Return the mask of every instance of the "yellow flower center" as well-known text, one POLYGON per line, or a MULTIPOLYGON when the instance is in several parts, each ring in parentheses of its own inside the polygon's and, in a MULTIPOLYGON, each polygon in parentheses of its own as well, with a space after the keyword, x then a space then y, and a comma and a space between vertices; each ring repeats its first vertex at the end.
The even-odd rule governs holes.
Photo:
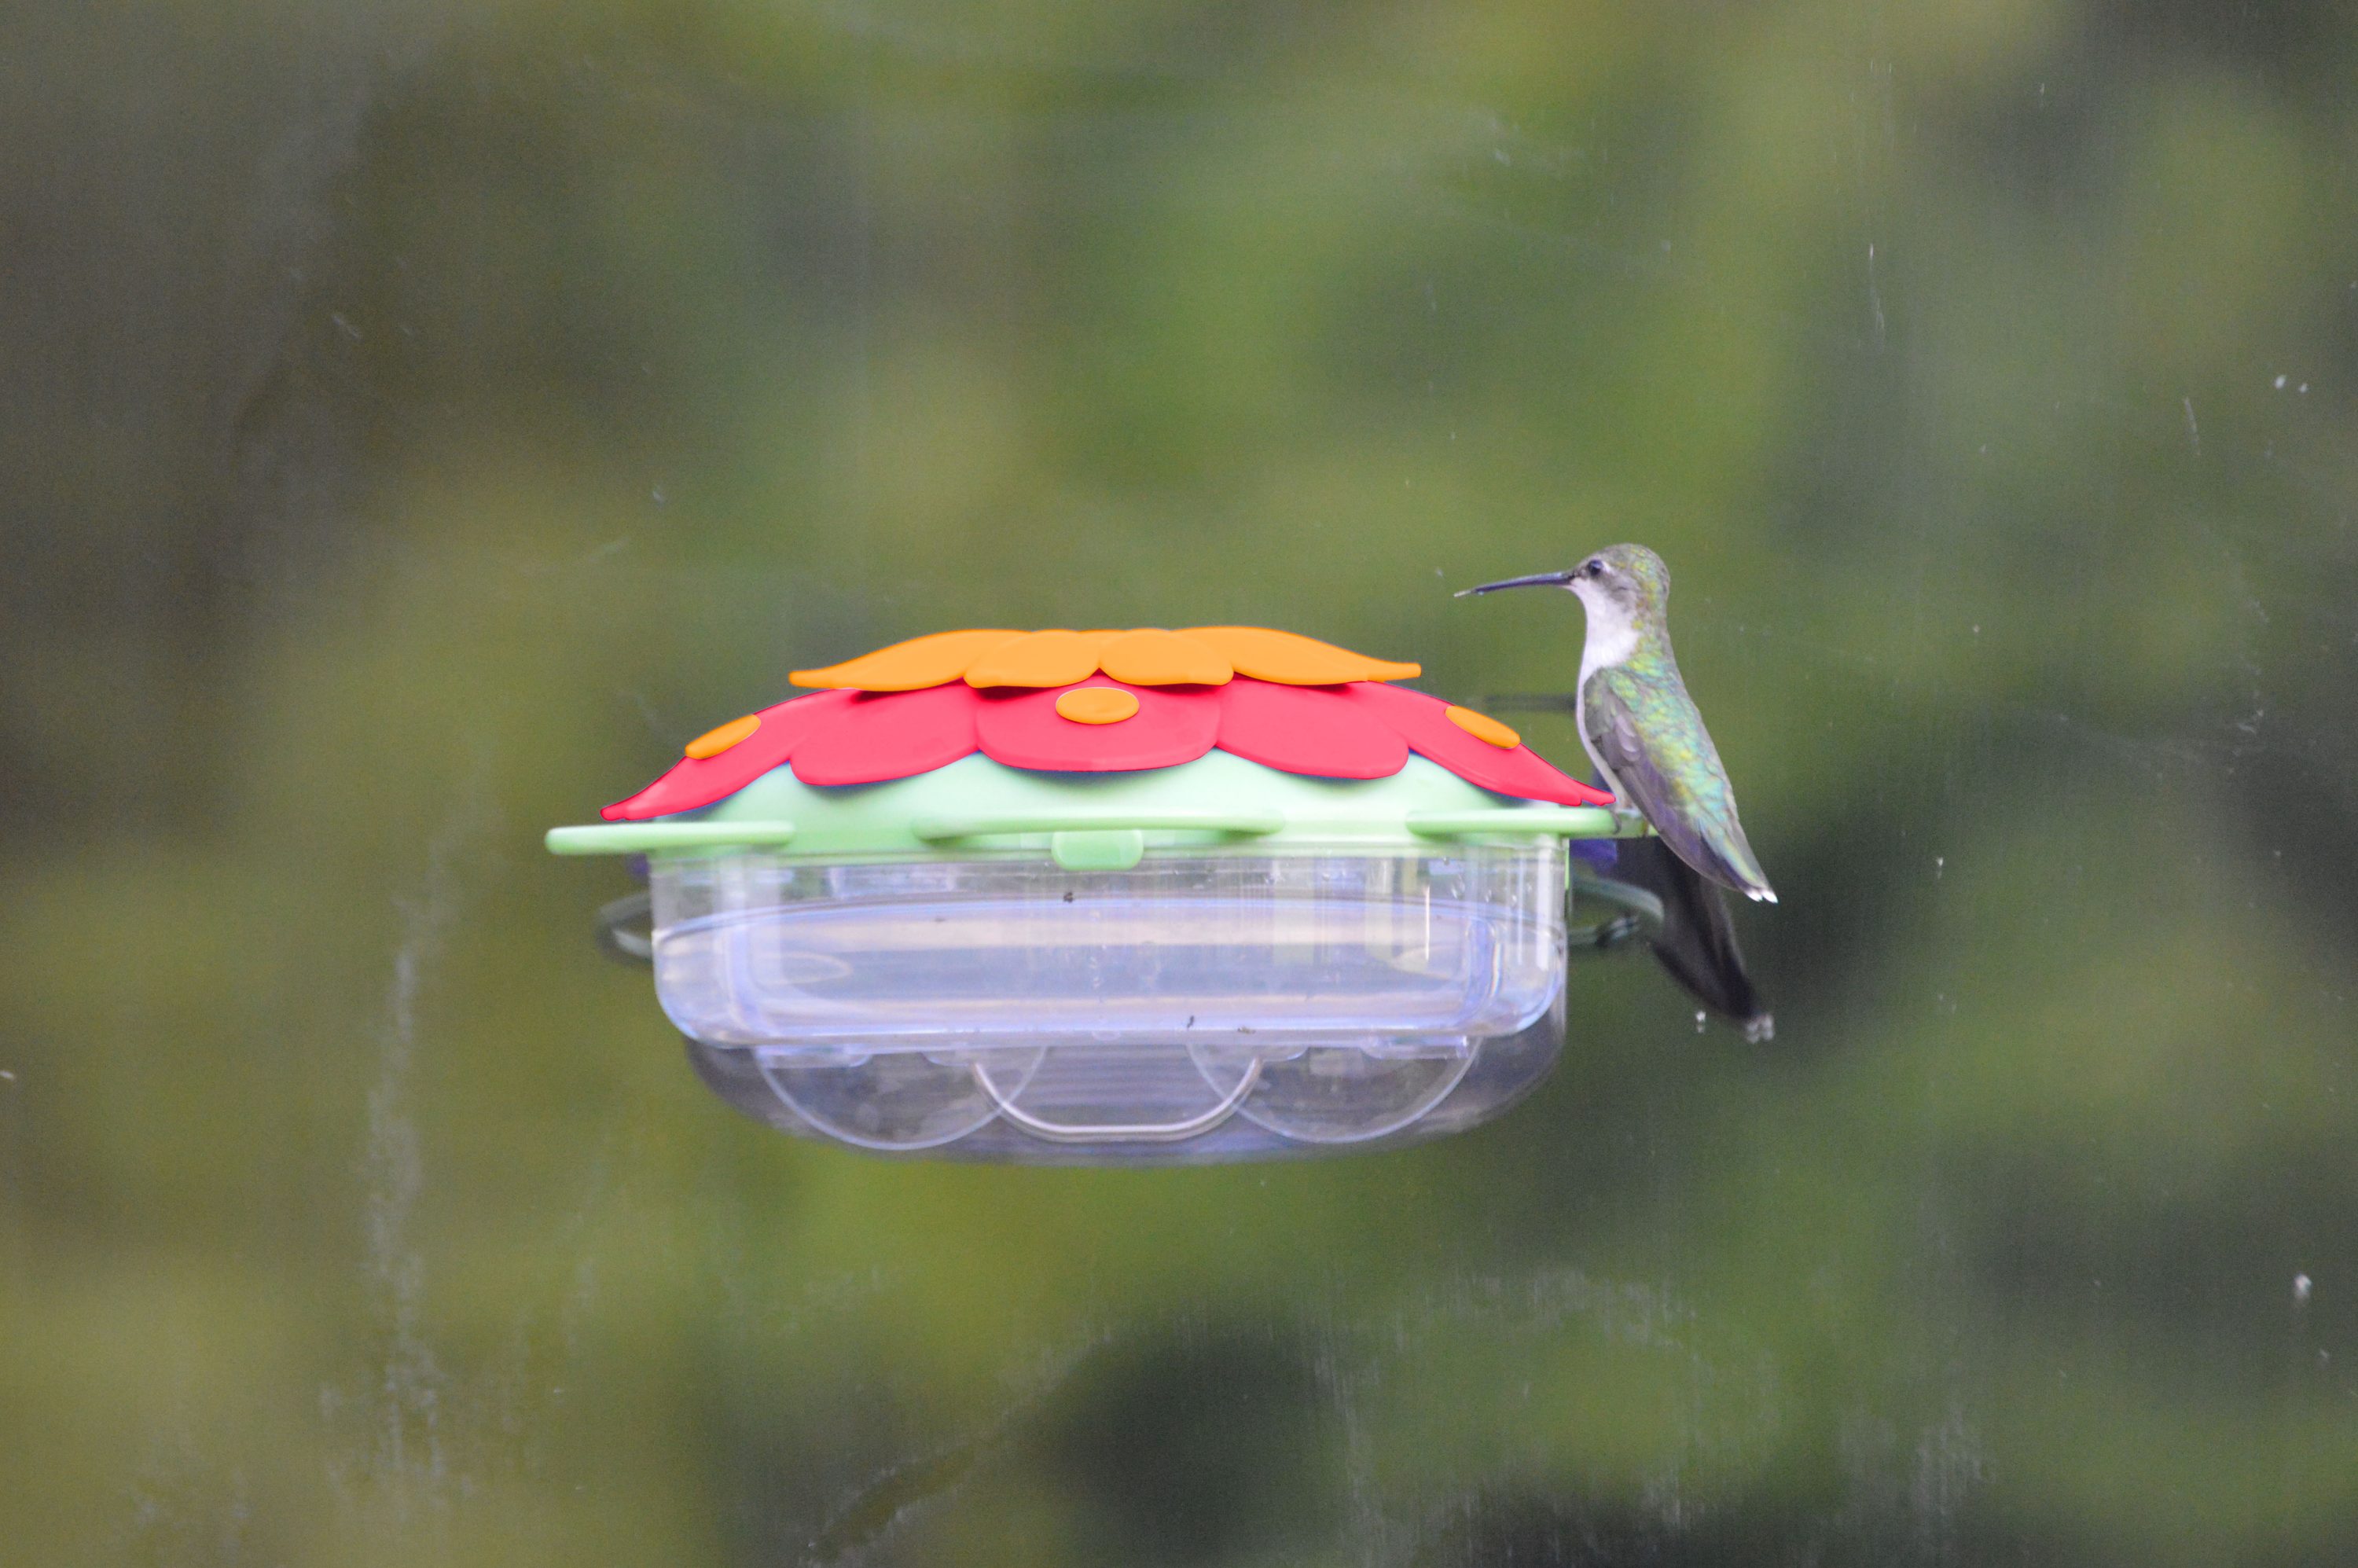
POLYGON ((1109 687, 1087 687, 1066 691, 1057 697, 1055 707, 1060 717, 1071 721, 1086 724, 1110 724, 1129 719, 1140 710, 1139 697, 1130 692, 1109 687))

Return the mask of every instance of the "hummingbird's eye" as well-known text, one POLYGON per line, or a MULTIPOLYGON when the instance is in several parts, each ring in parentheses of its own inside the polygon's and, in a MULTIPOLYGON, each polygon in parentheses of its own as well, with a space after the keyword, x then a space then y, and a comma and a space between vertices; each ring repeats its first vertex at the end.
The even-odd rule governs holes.
POLYGON ((1601 577, 1604 571, 1603 562, 1593 559, 1583 565, 1582 571, 1583 575, 1592 579, 1601 577))

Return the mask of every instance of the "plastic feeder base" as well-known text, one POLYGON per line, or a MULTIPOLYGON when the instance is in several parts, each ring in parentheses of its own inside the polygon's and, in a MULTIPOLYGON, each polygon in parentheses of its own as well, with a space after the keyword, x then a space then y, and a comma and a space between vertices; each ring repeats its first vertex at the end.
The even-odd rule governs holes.
POLYGON ((1501 1114, 1541 1081, 1562 1049, 1566 1023, 1562 996, 1526 1029, 1475 1041, 1362 1037, 1262 1045, 1233 1038, 1207 1042, 1178 1036, 857 1053, 715 1044, 687 1036, 688 1060, 706 1084, 742 1112, 778 1130, 881 1155, 1055 1165, 1168 1165, 1304 1157, 1401 1147, 1460 1131, 1501 1114))

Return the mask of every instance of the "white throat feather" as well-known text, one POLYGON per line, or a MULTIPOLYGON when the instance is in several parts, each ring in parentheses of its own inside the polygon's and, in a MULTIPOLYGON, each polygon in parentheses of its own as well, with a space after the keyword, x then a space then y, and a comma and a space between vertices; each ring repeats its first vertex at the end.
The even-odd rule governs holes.
POLYGON ((1606 593, 1593 595, 1575 589, 1586 609, 1586 629, 1579 679, 1582 689, 1596 670, 1626 664, 1636 650, 1640 637, 1635 619, 1620 602, 1606 593))

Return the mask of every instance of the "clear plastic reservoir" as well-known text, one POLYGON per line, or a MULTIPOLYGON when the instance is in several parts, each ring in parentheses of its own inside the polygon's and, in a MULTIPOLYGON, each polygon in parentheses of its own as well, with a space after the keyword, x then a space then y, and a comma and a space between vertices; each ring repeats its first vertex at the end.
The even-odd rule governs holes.
POLYGON ((1057 1162, 1228 1160, 1411 1141, 1459 1130, 1499 1110, 1542 1076, 1563 1043, 1566 861, 1562 842, 1544 838, 1500 844, 1338 847, 1329 853, 1176 848, 1154 850, 1127 870, 1071 871, 1040 851, 959 860, 817 860, 755 850, 657 858, 651 869, 657 992, 708 1082, 741 1108, 781 1128, 882 1152, 1057 1162))

